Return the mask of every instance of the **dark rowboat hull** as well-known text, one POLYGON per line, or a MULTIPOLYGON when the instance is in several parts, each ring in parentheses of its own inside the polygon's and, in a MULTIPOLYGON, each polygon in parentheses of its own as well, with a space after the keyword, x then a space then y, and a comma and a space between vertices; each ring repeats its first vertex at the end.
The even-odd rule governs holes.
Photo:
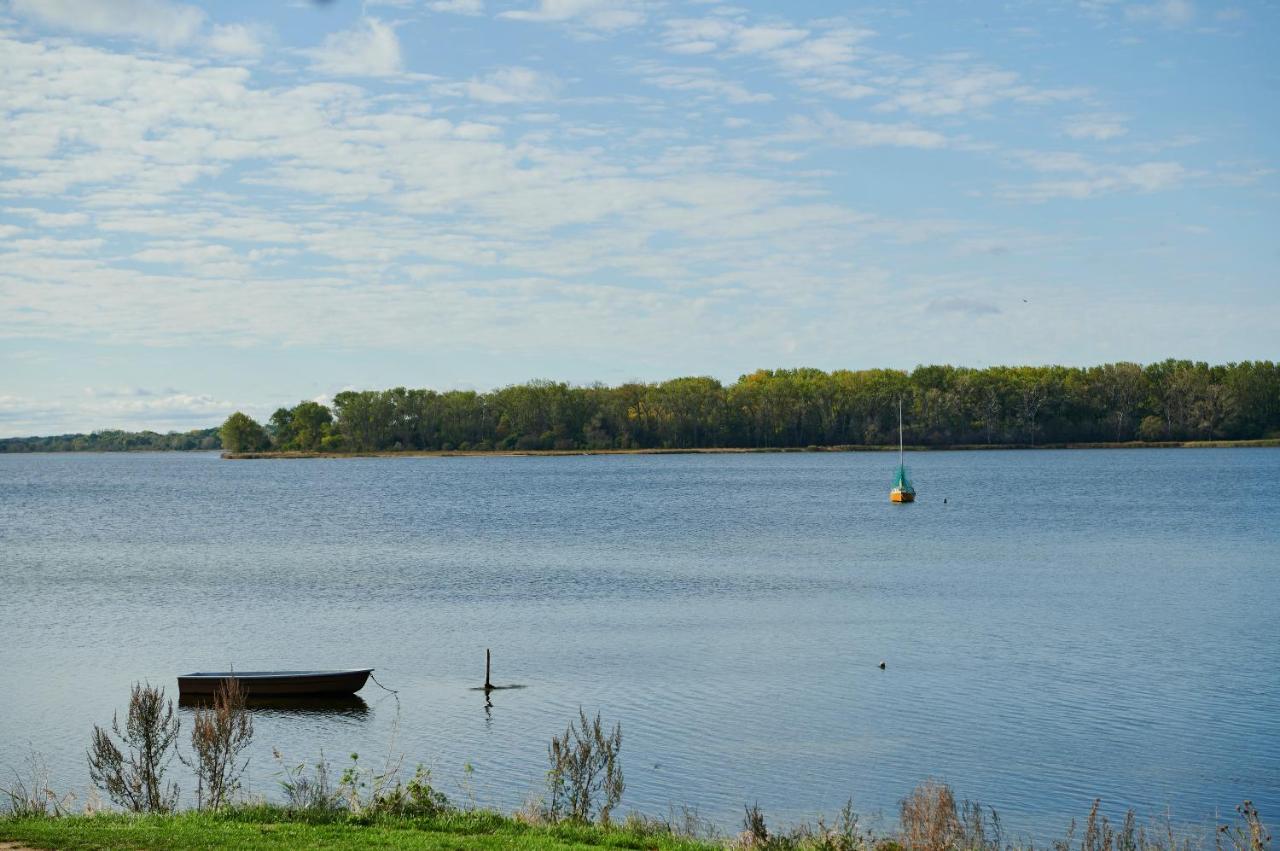
POLYGON ((234 678, 249 696, 302 696, 352 694, 364 686, 373 669, 359 669, 340 671, 215 672, 194 673, 178 677, 179 696, 198 695, 212 695, 220 683, 234 678))

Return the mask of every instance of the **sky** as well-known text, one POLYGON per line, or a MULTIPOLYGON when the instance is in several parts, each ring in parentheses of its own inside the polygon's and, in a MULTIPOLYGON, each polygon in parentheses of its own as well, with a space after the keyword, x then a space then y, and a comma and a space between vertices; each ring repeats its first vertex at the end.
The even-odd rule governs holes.
POLYGON ((1280 359, 1280 4, 1189 0, 1007 0, 1003 2, 720 2, 716 0, 373 0, 185 3, 174 0, 0 0, 0 437, 116 428, 178 430, 216 425, 236 408, 262 418, 279 406, 355 388, 488 389, 535 378, 610 383, 706 374, 728 381, 761 367, 852 368, 1133 361, 1280 359))

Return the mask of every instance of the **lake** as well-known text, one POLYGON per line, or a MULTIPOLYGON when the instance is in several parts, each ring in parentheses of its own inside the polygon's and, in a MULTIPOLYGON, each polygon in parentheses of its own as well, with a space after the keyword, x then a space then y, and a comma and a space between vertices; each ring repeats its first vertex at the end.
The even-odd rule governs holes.
POLYGON ((913 506, 888 503, 893 455, 825 453, 655 456, 398 458, 226 462, 211 454, 0 455, 0 771, 20 766, 30 746, 44 753, 59 789, 86 790, 89 732, 126 704, 131 681, 146 679, 176 693, 176 674, 193 670, 370 667, 395 696, 371 682, 350 707, 259 710, 249 776, 251 793, 278 796, 277 748, 292 762, 360 753, 362 763, 380 764, 389 749, 430 767, 449 796, 514 810, 542 786, 548 741, 582 708, 623 724, 624 808, 659 815, 686 804, 725 828, 738 829, 743 805, 757 801, 772 821, 790 822, 836 811, 850 797, 859 811, 892 820, 899 800, 927 776, 951 782, 958 796, 994 805, 1015 834, 1056 836, 1099 795, 1110 814, 1129 808, 1199 824, 1251 797, 1272 825, 1280 816, 1280 449, 923 452, 909 458, 920 497, 913 506), (494 681, 528 687, 482 695, 485 648, 493 648, 494 681))

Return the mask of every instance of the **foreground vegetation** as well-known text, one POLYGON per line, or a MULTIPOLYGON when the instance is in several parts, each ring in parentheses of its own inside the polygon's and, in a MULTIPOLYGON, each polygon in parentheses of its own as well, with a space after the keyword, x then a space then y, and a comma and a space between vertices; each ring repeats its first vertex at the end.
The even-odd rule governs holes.
MULTIPOLYGON (((511 816, 477 808, 471 794, 461 807, 432 785, 431 773, 420 766, 406 782, 401 778, 400 759, 389 756, 381 770, 364 767, 355 753, 339 776, 323 755, 314 765, 288 763, 276 752, 283 804, 237 799, 247 761, 241 759, 254 733, 247 695, 234 680, 222 683, 210 703, 195 708, 188 757, 179 747, 181 724, 162 688, 135 683, 123 726, 116 715, 109 728, 94 725, 88 757, 92 782, 126 813, 106 812, 96 797, 88 802, 83 815, 71 815, 73 796, 54 793, 43 760, 33 753, 26 772, 0 788, 0 801, 7 799, 7 814, 0 816, 0 841, 45 848, 215 849, 354 848, 440 849, 651 849, 665 851, 1009 851, 1032 847, 1029 842, 1007 838, 995 809, 955 798, 949 786, 927 779, 900 802, 896 829, 878 834, 861 823, 850 802, 832 819, 772 830, 758 804, 745 807, 741 831, 726 836, 691 810, 672 811, 667 819, 615 815, 625 787, 620 758, 623 730, 582 712, 550 741, 544 794, 511 816), (166 774, 175 757, 193 769, 197 779, 196 810, 178 812, 179 789, 166 774)), ((1170 821, 1141 827, 1131 809, 1119 824, 1111 824, 1095 799, 1080 831, 1073 820, 1053 851, 1203 851, 1209 843, 1177 832, 1170 821)), ((1232 822, 1215 826, 1212 842, 1215 851, 1270 851, 1271 837, 1251 802, 1245 801, 1232 822)))
POLYGON ((925 365, 911 372, 891 370, 760 370, 727 386, 707 377, 682 378, 656 384, 574 386, 542 380, 485 393, 402 388, 338 393, 330 407, 311 400, 277 410, 265 425, 237 412, 221 428, 223 448, 230 452, 514 451, 879 446, 897 443, 897 403, 904 401, 907 443, 919 446, 1072 444, 1139 441, 1248 440, 1280 437, 1280 365, 1267 361, 1216 365, 1170 360, 1155 364, 1114 363, 1095 367, 994 367, 983 370, 925 365))
MULTIPOLYGON (((558 851, 562 849, 652 849, 656 851, 1003 851, 1034 851, 1030 841, 1005 837, 995 812, 967 802, 958 807, 947 786, 925 782, 902 802, 899 829, 881 833, 865 828, 849 806, 829 822, 821 819, 782 831, 771 831, 758 807, 747 808, 740 833, 722 834, 687 811, 662 820, 631 815, 620 823, 550 822, 480 810, 446 809, 428 813, 380 813, 320 812, 263 804, 166 814, 108 814, 65 816, 0 816, 0 840, 41 848, 74 849, 229 849, 358 848, 558 851)), ((1051 843, 1053 851, 1267 851, 1272 839, 1249 804, 1242 805, 1234 822, 1215 828, 1212 837, 1177 835, 1169 825, 1139 826, 1131 811, 1119 825, 1109 823, 1096 802, 1081 824, 1071 823, 1061 838, 1051 843)))
POLYGON ((711 844, 657 831, 570 824, 536 825, 485 811, 455 812, 423 817, 313 814, 266 806, 226 809, 214 813, 190 812, 168 815, 106 815, 57 818, 0 818, 0 840, 22 842, 35 847, 75 849, 123 848, 138 849, 275 849, 320 848, 469 849, 479 850, 520 848, 532 851, 598 847, 686 851, 705 851, 711 844))

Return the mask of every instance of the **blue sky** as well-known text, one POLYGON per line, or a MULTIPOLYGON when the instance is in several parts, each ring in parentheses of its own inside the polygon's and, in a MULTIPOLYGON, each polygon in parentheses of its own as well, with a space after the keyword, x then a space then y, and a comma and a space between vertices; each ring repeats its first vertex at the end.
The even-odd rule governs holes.
POLYGON ((613 0, 426 0, 187 4, 170 0, 0 0, 0 436, 119 428, 212 426, 237 407, 262 417, 279 405, 355 387, 490 388, 533 378, 614 382, 704 373, 728 380, 758 367, 909 368, 919 363, 1086 363, 1183 357, 1219 361, 1280 357, 1279 9, 1275 3, 1097 0, 853 4, 613 0))

